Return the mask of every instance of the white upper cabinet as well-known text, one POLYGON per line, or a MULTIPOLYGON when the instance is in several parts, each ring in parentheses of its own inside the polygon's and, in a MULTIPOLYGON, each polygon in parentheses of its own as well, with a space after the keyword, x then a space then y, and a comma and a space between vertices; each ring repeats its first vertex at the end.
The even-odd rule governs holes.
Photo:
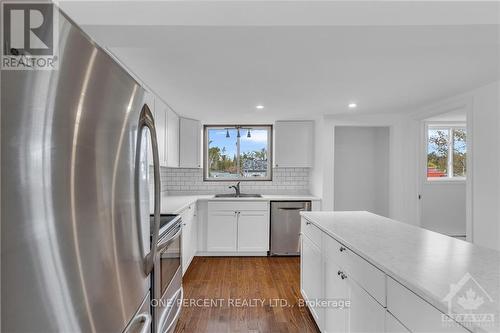
POLYGON ((167 106, 167 145, 166 143, 167 151, 167 167, 179 167, 179 116, 172 110, 167 106))
POLYGON ((197 120, 190 119, 180 117, 180 139, 179 166, 182 168, 201 168, 201 123, 197 120))
POLYGON ((275 134, 274 161, 275 167, 313 167, 313 141, 314 121, 277 121, 275 124, 275 134))
POLYGON ((154 114, 155 120, 155 125, 157 134, 158 150, 160 166, 167 166, 167 148, 166 144, 167 140, 167 106, 161 100, 157 98, 155 102, 155 110, 154 114))
MULTIPOLYGON (((155 108, 155 96, 151 93, 147 91, 145 91, 144 100, 144 104, 146 104, 153 115, 154 118, 155 116, 154 112, 155 108)), ((143 136, 143 140, 146 140, 147 152, 147 160, 149 165, 153 165, 153 158, 150 137, 148 134, 147 136, 143 136)), ((142 110, 142 106, 141 104, 141 108, 142 110)))

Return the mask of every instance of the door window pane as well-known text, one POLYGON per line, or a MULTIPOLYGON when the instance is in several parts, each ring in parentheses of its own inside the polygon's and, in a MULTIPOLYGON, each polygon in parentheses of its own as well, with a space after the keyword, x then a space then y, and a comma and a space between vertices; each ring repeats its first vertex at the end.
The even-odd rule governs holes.
POLYGON ((427 178, 434 178, 447 177, 448 171, 448 163, 449 141, 449 129, 429 129, 428 133, 427 166, 427 178))
POLYGON ((465 177, 466 173, 466 133, 465 129, 453 129, 453 177, 465 177))

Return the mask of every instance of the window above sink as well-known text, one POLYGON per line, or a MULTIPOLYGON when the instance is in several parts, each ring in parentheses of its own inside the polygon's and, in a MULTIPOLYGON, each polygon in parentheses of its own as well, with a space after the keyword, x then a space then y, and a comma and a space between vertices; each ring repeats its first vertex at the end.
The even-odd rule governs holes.
POLYGON ((272 180, 272 125, 204 125, 204 181, 256 181, 263 180, 268 181, 272 180))

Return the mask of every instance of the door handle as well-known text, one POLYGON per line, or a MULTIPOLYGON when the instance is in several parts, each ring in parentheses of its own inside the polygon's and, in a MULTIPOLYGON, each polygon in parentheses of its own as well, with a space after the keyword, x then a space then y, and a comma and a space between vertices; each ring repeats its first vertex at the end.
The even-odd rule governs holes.
POLYGON ((140 193, 139 189, 140 185, 140 158, 141 152, 143 131, 147 128, 150 132, 153 156, 154 182, 154 220, 151 250, 144 259, 144 274, 149 275, 153 268, 155 259, 157 254, 157 244, 159 235, 160 215, 160 204, 161 186, 159 162, 158 145, 154 120, 153 116, 148 106, 144 104, 139 117, 135 164, 135 186, 136 212, 137 220, 141 223, 141 213, 139 208, 140 198, 140 193))

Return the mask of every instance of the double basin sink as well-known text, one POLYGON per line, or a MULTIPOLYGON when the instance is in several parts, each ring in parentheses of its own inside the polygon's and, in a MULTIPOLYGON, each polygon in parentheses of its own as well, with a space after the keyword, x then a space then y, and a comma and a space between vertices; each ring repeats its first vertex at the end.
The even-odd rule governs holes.
POLYGON ((262 195, 260 194, 246 194, 242 193, 238 194, 234 193, 228 193, 224 194, 215 194, 215 198, 262 198, 262 195))

